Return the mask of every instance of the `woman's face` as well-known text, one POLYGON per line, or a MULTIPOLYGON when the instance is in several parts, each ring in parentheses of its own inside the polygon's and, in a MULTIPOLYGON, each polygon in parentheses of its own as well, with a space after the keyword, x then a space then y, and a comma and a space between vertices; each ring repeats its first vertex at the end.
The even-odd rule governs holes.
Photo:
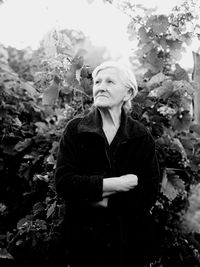
POLYGON ((121 109, 122 105, 126 101, 130 98, 130 94, 128 89, 123 83, 120 78, 119 71, 119 70, 113 67, 109 67, 98 72, 96 77, 94 78, 93 91, 94 105, 99 108, 117 109, 121 109))

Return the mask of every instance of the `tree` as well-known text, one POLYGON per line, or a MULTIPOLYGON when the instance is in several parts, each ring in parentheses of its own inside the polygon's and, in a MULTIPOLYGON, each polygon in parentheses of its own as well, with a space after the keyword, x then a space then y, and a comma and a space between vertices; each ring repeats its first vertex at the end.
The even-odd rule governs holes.
POLYGON ((194 103, 194 121, 198 124, 200 125, 200 104, 199 106, 200 100, 200 54, 193 52, 194 65, 193 74, 193 80, 195 84, 195 88, 194 103))

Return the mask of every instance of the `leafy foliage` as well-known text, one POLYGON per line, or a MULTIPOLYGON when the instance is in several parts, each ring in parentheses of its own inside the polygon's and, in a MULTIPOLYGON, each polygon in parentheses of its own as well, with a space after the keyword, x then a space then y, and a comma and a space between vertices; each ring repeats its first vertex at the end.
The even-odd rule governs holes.
MULTIPOLYGON (((77 95, 69 88, 73 83, 68 79, 70 85, 66 88, 72 95, 66 100, 69 94, 61 93, 59 99, 54 99, 52 103, 45 94, 45 90, 49 90, 51 82, 60 83, 59 77, 51 75, 58 72, 61 80, 64 69, 48 68, 44 71, 44 63, 48 58, 45 53, 41 58, 41 50, 37 50, 40 56, 40 60, 36 69, 31 64, 36 59, 34 54, 27 71, 34 73, 32 81, 26 81, 27 76, 22 75, 24 69, 23 66, 29 63, 16 55, 17 51, 12 48, 12 53, 8 53, 2 46, 2 59, 0 63, 1 72, 0 77, 1 96, 0 113, 1 126, 0 131, 1 138, 0 153, 0 194, 1 212, 0 235, 1 237, 0 246, 3 250, 1 258, 8 254, 9 260, 9 251, 16 262, 27 264, 32 266, 39 262, 48 263, 51 267, 58 263, 58 259, 62 260, 59 265, 63 264, 61 251, 63 251, 61 244, 62 237, 60 236, 64 211, 64 202, 57 198, 54 187, 53 171, 54 171, 58 142, 66 122, 78 113, 85 111, 82 95, 82 90, 77 95), (17 75, 9 66, 7 62, 12 62, 13 67, 13 52, 20 62, 17 75), (39 67, 42 71, 42 74, 38 80, 39 67)), ((52 100, 51 93, 55 94, 53 89, 49 94, 52 100)), ((85 100, 89 98, 85 93, 85 100)), ((76 77, 72 77, 75 81, 76 77)))
POLYGON ((137 59, 147 71, 145 76, 150 77, 160 72, 170 74, 170 73, 177 61, 179 61, 186 47, 190 45, 194 36, 199 37, 199 32, 200 26, 198 23, 198 15, 200 8, 198 1, 193 0, 187 1, 183 1, 180 5, 173 8, 169 16, 161 14, 157 14, 155 9, 148 9, 140 5, 135 4, 130 1, 123 0, 125 1, 112 1, 115 2, 119 2, 117 6, 130 16, 131 19, 128 27, 128 31, 130 40, 138 39, 138 49, 133 53, 132 60, 134 63, 137 59))
POLYGON ((192 222, 188 222, 195 219, 189 215, 190 211, 187 210, 188 204, 188 198, 192 185, 199 183, 199 169, 197 166, 198 162, 196 154, 198 150, 200 138, 198 130, 198 125, 194 124, 193 119, 192 101, 194 93, 194 88, 191 80, 176 80, 177 74, 176 70, 168 75, 161 72, 153 76, 149 80, 143 81, 139 85, 139 92, 133 102, 132 116, 140 121, 149 128, 156 141, 162 175, 161 189, 159 198, 152 210, 153 217, 157 223, 158 235, 161 239, 160 244, 157 249, 157 259, 152 262, 153 266, 157 266, 158 262, 162 266, 170 266, 176 263, 178 266, 190 262, 190 266, 199 266, 200 258, 197 252, 199 248, 198 242, 191 233, 191 229, 192 222), (178 259, 177 255, 181 256, 178 259), (186 231, 186 228, 190 230, 186 231))
MULTIPOLYGON (((0 130, 0 229, 0 259, 8 259, 25 265, 34 266, 39 263, 46 264, 53 267, 67 262, 67 251, 63 251, 64 246, 61 232, 64 215, 64 202, 56 195, 54 183, 54 173, 58 143, 66 122, 78 114, 86 114, 90 109, 92 102, 92 84, 91 73, 93 68, 85 63, 83 55, 74 49, 74 44, 82 38, 79 33, 73 40, 72 35, 65 36, 65 31, 58 32, 54 31, 47 34, 37 51, 19 51, 13 48, 0 48, 0 119, 1 123, 0 130)), ((177 18, 172 17, 148 15, 138 28, 139 44, 139 60, 148 70, 144 79, 139 80, 139 91, 132 104, 131 116, 144 124, 151 132, 155 139, 162 176, 158 201, 151 210, 158 239, 158 244, 152 257, 151 266, 200 266, 199 243, 199 215, 198 211, 199 177, 200 126, 193 123, 193 113, 192 104, 195 88, 186 71, 176 64, 166 72, 166 58, 174 56, 173 51, 179 50, 183 43, 178 37, 174 40, 171 31, 174 27, 172 21, 177 18)), ((179 37, 184 35, 179 33, 179 37)))

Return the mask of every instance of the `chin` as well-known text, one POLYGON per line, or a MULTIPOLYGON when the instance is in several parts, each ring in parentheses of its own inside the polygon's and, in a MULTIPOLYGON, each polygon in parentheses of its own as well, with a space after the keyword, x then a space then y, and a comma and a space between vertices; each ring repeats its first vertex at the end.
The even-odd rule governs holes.
POLYGON ((100 108, 109 108, 109 105, 104 102, 106 101, 95 101, 94 104, 95 107, 100 108))
POLYGON ((97 108, 102 109, 109 109, 109 107, 105 105, 95 105, 97 104, 93 105, 97 108))

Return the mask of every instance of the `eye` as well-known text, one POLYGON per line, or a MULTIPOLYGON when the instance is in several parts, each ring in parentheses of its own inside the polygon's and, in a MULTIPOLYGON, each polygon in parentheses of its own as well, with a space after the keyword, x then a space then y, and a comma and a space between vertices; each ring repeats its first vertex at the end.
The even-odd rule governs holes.
POLYGON ((111 83, 115 83, 111 80, 108 80, 107 82, 113 84, 111 83))
POLYGON ((99 84, 99 80, 97 80, 93 83, 95 84, 99 84))

